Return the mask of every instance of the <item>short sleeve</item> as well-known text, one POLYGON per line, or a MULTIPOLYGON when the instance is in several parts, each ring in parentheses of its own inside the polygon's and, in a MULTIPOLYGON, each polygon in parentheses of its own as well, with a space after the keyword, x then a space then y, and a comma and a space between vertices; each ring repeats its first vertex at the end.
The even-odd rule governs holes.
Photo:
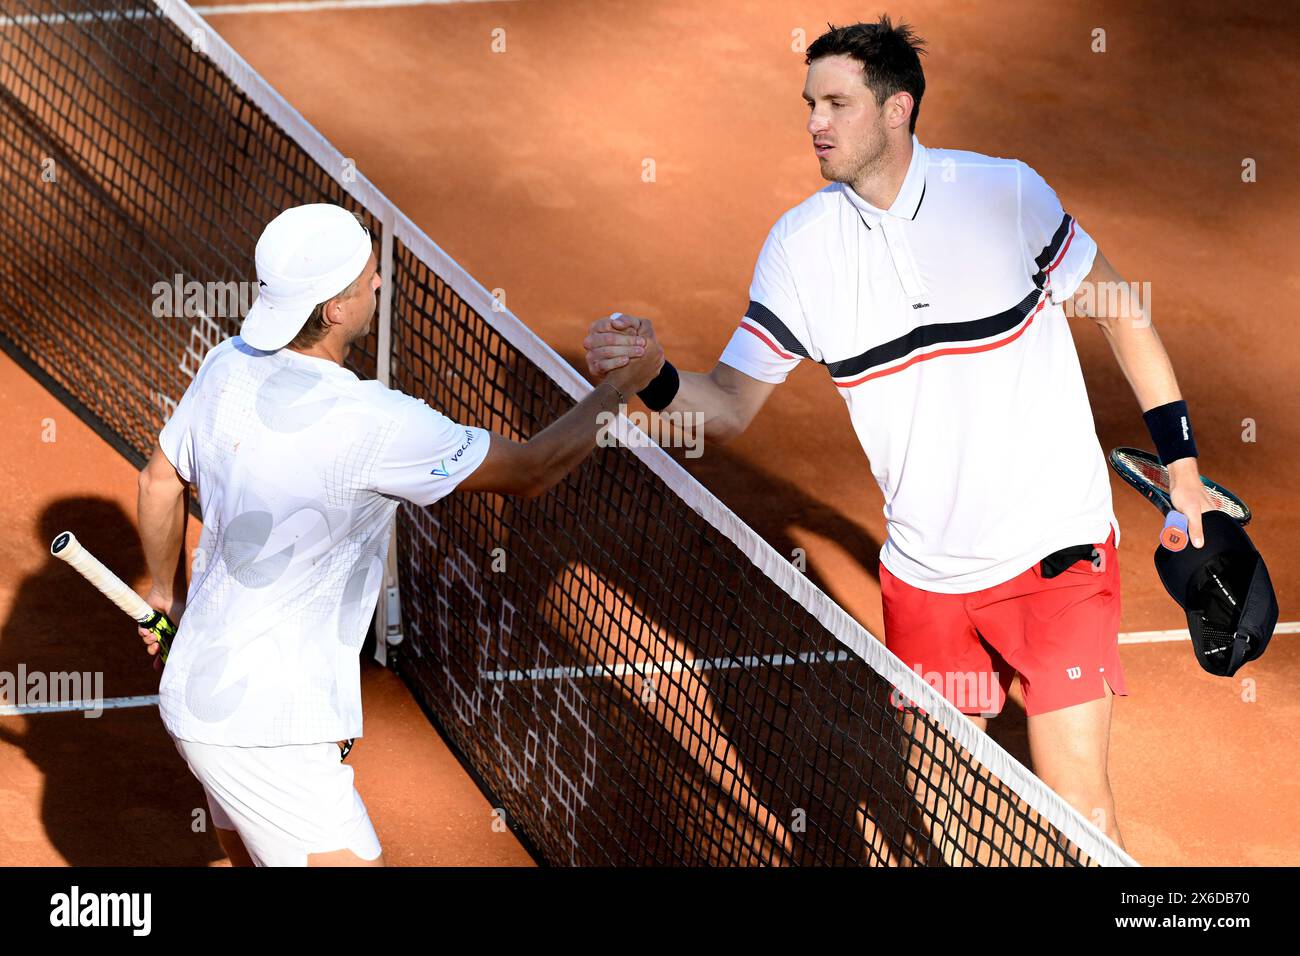
POLYGON ((159 434, 158 445, 184 482, 193 483, 195 468, 195 452, 192 427, 195 407, 197 403, 196 394, 200 386, 200 377, 196 375, 159 434))
POLYGON ((196 419, 205 400, 201 397, 207 392, 214 365, 219 364, 219 359, 236 346, 233 338, 222 341, 208 351, 177 406, 161 430, 158 441, 160 449, 186 483, 194 483, 197 477, 196 451, 193 436, 200 423, 196 419))
POLYGON ((483 429, 458 425, 416 398, 405 403, 394 421, 395 433, 388 443, 375 470, 373 491, 405 499, 421 506, 430 505, 448 494, 483 462, 488 450, 489 433, 483 429))
POLYGON ((750 289, 750 302, 745 314, 724 351, 719 361, 758 380, 770 383, 781 383, 801 360, 809 357, 807 326, 786 252, 775 230, 768 237, 759 255, 750 289))
POLYGON ((1018 205, 1021 235, 1028 255, 1037 266, 1037 273, 1042 275, 1053 302, 1060 303, 1073 296, 1090 271, 1097 252, 1096 243, 1070 215, 1064 211, 1057 195, 1035 170, 1023 163, 1018 163, 1018 205))

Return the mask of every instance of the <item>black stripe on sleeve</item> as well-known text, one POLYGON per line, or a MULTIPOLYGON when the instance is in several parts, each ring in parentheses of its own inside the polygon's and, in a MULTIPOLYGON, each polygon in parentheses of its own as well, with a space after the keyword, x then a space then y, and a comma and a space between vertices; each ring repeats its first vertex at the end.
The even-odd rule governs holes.
POLYGON ((1068 235, 1073 221, 1069 214, 1065 214, 1047 247, 1042 250, 1034 259, 1039 271, 1033 276, 1033 281, 1036 287, 1041 289, 1045 281, 1045 271, 1058 254, 1068 235))
POLYGON ((746 317, 763 327, 783 349, 790 353, 806 359, 811 359, 809 353, 783 322, 770 310, 760 303, 751 300, 746 313, 746 317))

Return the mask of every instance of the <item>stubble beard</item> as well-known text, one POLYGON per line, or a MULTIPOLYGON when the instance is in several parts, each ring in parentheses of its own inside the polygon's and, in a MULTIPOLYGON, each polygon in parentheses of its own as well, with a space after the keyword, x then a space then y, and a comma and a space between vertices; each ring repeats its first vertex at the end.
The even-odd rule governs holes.
POLYGON ((861 152, 856 161, 851 158, 842 166, 838 165, 828 170, 826 162, 822 163, 821 174, 827 181, 852 185, 857 182, 869 177, 884 165, 889 145, 884 129, 878 125, 872 130, 873 134, 872 142, 860 145, 861 152))
POLYGON ((882 136, 874 142, 874 147, 864 154, 851 173, 846 174, 841 181, 851 185, 871 176, 884 165, 888 147, 886 139, 882 136))

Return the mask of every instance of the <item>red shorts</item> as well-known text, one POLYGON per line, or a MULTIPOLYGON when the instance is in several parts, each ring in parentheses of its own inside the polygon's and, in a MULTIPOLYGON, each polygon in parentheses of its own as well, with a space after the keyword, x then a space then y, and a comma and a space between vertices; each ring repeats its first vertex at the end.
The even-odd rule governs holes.
POLYGON ((1027 714, 1033 716, 1105 697, 1106 683, 1116 695, 1127 695, 1117 644, 1121 613, 1119 572, 1113 529, 1106 543, 1096 545, 1097 560, 1080 560, 1053 578, 1044 578, 1038 563, 1013 579, 986 589, 961 595, 931 592, 909 586, 880 565, 886 647, 967 715, 993 716, 1001 711, 1014 674, 1019 674, 1027 714))

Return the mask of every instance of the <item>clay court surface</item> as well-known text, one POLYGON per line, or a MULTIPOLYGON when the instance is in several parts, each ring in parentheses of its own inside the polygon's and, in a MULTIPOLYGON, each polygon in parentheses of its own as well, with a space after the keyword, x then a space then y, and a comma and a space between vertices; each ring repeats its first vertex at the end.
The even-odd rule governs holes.
MULTIPOLYGON (((775 218, 823 185, 804 127, 803 60, 791 44, 876 10, 839 2, 611 2, 484 2, 262 12, 212 7, 209 23, 410 217, 570 362, 582 368, 580 341, 592 320, 616 310, 653 319, 670 358, 681 369, 710 369, 744 311, 754 258, 775 218)), ((1300 93, 1293 43, 1300 17, 1276 7, 1230 13, 1215 3, 1163 4, 914 2, 890 8, 928 40, 927 87, 916 135, 925 144, 1021 158, 1040 171, 1126 279, 1150 283, 1152 313, 1195 419, 1202 471, 1243 495, 1257 514, 1249 532, 1270 565, 1284 622, 1300 622, 1297 481, 1300 336, 1289 316, 1300 282, 1293 268, 1300 189, 1290 173, 1300 136, 1287 114, 1300 93), (1093 52, 1096 31, 1105 30, 1106 52, 1093 52)), ((1266 656, 1227 681, 1201 672, 1186 640, 1154 640, 1148 633, 1186 627, 1151 566, 1160 516, 1115 478, 1130 696, 1115 702, 1110 771, 1127 850, 1144 865, 1282 865, 1300 861, 1299 634, 1279 630, 1266 656)), ((128 621, 46 554, 53 534, 70 527, 143 591, 147 583, 134 523, 135 469, 9 359, 0 355, 0 469, 8 492, 0 512, 0 671, 102 671, 104 698, 150 695, 158 688, 128 621)), ((80 714, 0 716, 0 863, 12 865, 210 865, 223 861, 214 836, 189 824, 203 797, 150 706, 80 714)), ((808 575, 873 633, 882 634, 877 555, 885 533, 881 499, 840 400, 822 369, 805 362, 737 443, 683 464, 782 553, 805 550, 808 575)), ((530 865, 531 861, 391 672, 365 665, 366 734, 351 757, 390 864, 530 865)), ((1074 331, 1102 446, 1149 445, 1139 407, 1099 331, 1078 319, 1074 331)), ((1013 702, 989 730, 1016 757, 1028 762, 1023 711, 1013 702)), ((1016 466, 1053 474, 1028 445, 1016 466)))

